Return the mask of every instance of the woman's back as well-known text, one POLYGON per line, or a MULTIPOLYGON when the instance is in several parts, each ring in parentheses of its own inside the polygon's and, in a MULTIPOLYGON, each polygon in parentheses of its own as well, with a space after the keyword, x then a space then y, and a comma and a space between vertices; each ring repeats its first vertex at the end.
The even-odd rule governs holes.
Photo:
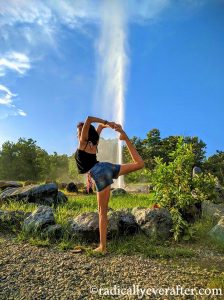
POLYGON ((88 143, 84 149, 80 149, 78 148, 75 153, 76 165, 77 163, 78 170, 80 174, 83 174, 87 172, 97 163, 98 163, 96 154, 97 150, 97 144, 96 147, 91 147, 88 143))

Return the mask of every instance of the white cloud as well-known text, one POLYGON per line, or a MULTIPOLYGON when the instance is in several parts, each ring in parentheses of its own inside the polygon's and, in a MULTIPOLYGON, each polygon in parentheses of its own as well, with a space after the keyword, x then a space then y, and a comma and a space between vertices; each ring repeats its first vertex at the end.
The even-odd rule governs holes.
POLYGON ((19 115, 23 116, 27 116, 27 113, 22 110, 23 109, 19 109, 17 110, 19 115))
POLYGON ((25 54, 17 52, 9 52, 4 56, 0 57, 0 76, 5 76, 7 69, 9 69, 17 72, 22 75, 23 75, 29 70, 31 66, 30 63, 30 59, 25 54))
POLYGON ((28 115, 21 109, 18 109, 13 103, 13 98, 17 96, 17 95, 12 93, 7 87, 1 84, 0 85, 0 119, 3 119, 9 116, 9 115, 13 115, 15 116, 17 115, 24 116, 28 115))

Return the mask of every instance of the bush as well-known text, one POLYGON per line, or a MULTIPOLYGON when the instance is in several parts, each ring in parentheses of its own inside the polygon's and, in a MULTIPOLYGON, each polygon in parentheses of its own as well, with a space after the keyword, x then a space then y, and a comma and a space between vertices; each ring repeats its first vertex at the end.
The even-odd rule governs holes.
POLYGON ((153 188, 155 192, 155 197, 160 205, 169 209, 173 220, 173 226, 172 231, 176 241, 183 237, 183 239, 188 239, 192 237, 194 233, 190 228, 189 224, 183 217, 183 212, 196 203, 197 203, 215 196, 215 177, 210 174, 199 174, 193 177, 192 172, 195 160, 195 155, 191 144, 184 143, 183 138, 179 138, 176 148, 174 151, 170 153, 171 160, 168 164, 163 162, 162 158, 155 158, 156 165, 151 177, 153 188))

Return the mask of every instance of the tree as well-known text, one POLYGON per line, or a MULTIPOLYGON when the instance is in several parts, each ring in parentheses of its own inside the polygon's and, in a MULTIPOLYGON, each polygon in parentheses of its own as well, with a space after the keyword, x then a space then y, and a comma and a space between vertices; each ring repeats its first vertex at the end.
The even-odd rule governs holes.
POLYGON ((222 151, 216 151, 216 154, 213 155, 208 158, 205 162, 203 166, 205 170, 211 173, 217 177, 221 185, 222 184, 223 186, 224 182, 224 152, 222 151))
POLYGON ((179 137, 177 142, 176 149, 169 154, 170 158, 170 163, 165 163, 161 157, 155 158, 156 165, 152 173, 151 177, 153 188, 155 192, 155 198, 161 206, 167 208, 171 214, 173 222, 173 226, 172 230, 174 233, 174 239, 177 240, 183 235, 185 239, 189 239, 192 235, 189 225, 183 217, 184 212, 191 206, 198 202, 215 197, 215 185, 216 181, 215 177, 210 174, 200 174, 196 176, 192 177, 192 170, 195 163, 195 154, 193 149, 193 145, 185 142, 183 137, 179 137))
POLYGON ((59 155, 55 152, 53 155, 49 155, 46 151, 37 146, 35 141, 31 139, 25 140, 27 139, 20 138, 17 143, 7 141, 2 145, 2 149, 0 152, 0 178, 4 180, 22 180, 20 181, 29 180, 40 181, 48 178, 52 180, 56 180, 62 178, 66 176, 68 177, 69 169, 68 159, 67 155, 59 155))

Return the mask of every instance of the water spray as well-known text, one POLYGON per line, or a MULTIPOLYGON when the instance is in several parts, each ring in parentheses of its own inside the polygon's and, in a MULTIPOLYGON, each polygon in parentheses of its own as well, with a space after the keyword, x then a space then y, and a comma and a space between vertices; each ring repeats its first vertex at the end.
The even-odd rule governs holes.
MULTIPOLYGON (((116 0, 111 1, 105 1, 101 8, 101 29, 99 42, 97 46, 98 48, 99 59, 98 70, 98 88, 102 101, 100 105, 103 111, 103 115, 112 120, 124 126, 125 93, 126 74, 128 61, 126 51, 126 34, 127 30, 126 25, 126 17, 122 1, 116 0)), ((118 139, 118 163, 122 165, 122 141, 118 139)), ((118 186, 123 188, 124 184, 123 176, 120 176, 118 180, 118 186)))

